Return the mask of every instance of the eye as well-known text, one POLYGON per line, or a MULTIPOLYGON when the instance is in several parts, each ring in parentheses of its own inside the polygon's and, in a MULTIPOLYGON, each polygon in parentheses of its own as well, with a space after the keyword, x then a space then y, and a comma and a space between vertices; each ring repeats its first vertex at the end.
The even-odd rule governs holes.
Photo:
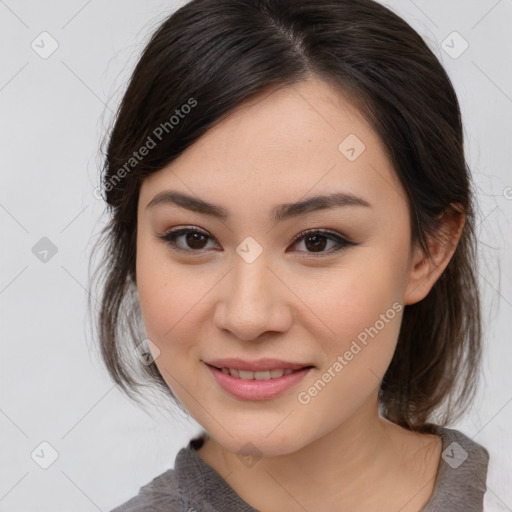
POLYGON ((357 245, 354 243, 349 241, 337 233, 332 231, 315 229, 313 230, 303 231, 296 236, 293 242, 293 246, 299 242, 304 243, 305 248, 312 250, 312 252, 306 251, 309 254, 313 255, 313 257, 319 257, 337 252, 349 246, 357 245), (332 241, 334 250, 325 251, 324 249, 329 244, 327 243, 332 241))
POLYGON ((181 252, 191 253, 192 252, 198 252, 204 250, 206 245, 206 241, 211 238, 207 233, 197 229, 192 226, 184 227, 171 229, 163 235, 159 235, 158 237, 168 243, 172 249, 181 252), (181 246, 177 241, 183 237, 181 246))
MULTIPOLYGON (((305 252, 310 255, 305 257, 317 257, 334 253, 339 251, 349 246, 357 245, 335 232, 324 230, 314 229, 299 233, 292 242, 292 246, 302 242, 307 250, 298 252, 305 252), (324 250, 329 243, 333 244, 328 251, 324 250)), ((156 236, 165 241, 173 250, 190 254, 195 253, 201 254, 207 247, 208 240, 214 240, 208 233, 198 229, 193 226, 186 226, 184 227, 174 228, 161 235, 156 236)))

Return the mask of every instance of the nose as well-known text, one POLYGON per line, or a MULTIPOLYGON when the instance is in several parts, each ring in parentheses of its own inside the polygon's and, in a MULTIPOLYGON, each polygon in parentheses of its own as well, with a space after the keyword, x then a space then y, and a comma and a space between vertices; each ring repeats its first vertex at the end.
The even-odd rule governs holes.
POLYGON ((292 316, 287 298, 289 298, 290 292, 278 276, 276 271, 270 268, 267 260, 262 254, 250 264, 237 256, 234 263, 234 268, 223 281, 223 287, 219 301, 216 306, 215 323, 218 329, 231 332, 233 336, 242 340, 252 340, 260 337, 267 332, 284 332, 289 329, 292 321, 292 316))

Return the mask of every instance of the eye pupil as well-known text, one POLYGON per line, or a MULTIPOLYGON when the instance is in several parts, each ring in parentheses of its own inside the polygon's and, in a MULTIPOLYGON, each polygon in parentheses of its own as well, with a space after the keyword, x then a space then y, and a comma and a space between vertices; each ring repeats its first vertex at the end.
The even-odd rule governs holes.
POLYGON ((315 249, 320 249, 321 252, 325 247, 326 243, 326 237, 321 235, 312 235, 307 237, 306 238, 306 246, 309 248, 307 249, 311 248, 308 243, 308 241, 313 240, 317 240, 313 243, 312 247, 315 249))
POLYGON ((204 247, 204 240, 205 236, 201 233, 195 232, 191 232, 186 235, 187 243, 191 248, 197 249, 201 249, 204 247), (201 244, 201 237, 203 238, 202 243, 203 241, 203 244, 201 244), (199 242, 199 245, 196 245, 196 242, 199 242))

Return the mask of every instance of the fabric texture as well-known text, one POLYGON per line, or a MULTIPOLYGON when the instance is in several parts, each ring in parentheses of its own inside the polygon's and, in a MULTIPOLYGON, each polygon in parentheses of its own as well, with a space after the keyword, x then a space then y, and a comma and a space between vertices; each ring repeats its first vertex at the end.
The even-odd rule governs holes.
MULTIPOLYGON (((187 447, 181 449, 176 456, 174 469, 169 469, 139 489, 139 494, 110 512, 259 512, 242 500, 218 473, 202 459, 196 451, 204 443, 203 433, 188 443, 187 447)), ((437 426, 435 433, 442 439, 442 454, 433 492, 429 500, 419 512, 483 512, 483 497, 485 493, 489 455, 487 450, 458 430, 437 426)))

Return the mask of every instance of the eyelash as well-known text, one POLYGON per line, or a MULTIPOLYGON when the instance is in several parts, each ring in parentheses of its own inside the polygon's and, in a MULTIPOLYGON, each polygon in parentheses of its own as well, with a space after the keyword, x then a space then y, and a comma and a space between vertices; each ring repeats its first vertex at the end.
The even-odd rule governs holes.
MULTIPOLYGON (((338 247, 332 250, 316 253, 304 251, 299 251, 309 254, 306 258, 317 258, 330 255, 338 252, 349 246, 358 245, 332 231, 316 229, 311 229, 300 232, 292 241, 293 246, 299 241, 307 236, 312 236, 319 235, 329 239, 337 243, 338 247)), ((165 242, 175 251, 188 254, 195 253, 203 254, 204 249, 195 250, 193 249, 183 249, 177 246, 176 239, 180 236, 192 233, 198 233, 212 239, 207 233, 196 229, 192 226, 186 226, 188 227, 173 228, 162 235, 156 235, 165 242)))

